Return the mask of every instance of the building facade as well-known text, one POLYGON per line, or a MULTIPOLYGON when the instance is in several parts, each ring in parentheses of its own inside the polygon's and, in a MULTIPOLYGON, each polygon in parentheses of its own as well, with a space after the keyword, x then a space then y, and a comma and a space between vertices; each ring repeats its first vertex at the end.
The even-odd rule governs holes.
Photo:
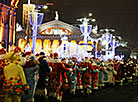
POLYGON ((7 52, 10 48, 10 47, 16 43, 15 38, 15 30, 16 26, 15 28, 16 16, 16 11, 17 5, 19 1, 20 0, 1 0, 0 3, 0 42, 4 42, 5 44, 5 46, 3 47, 7 48, 7 52))
MULTIPOLYGON (((79 28, 61 21, 57 20, 55 20, 45 23, 41 24, 38 28, 38 31, 36 43, 36 51, 38 51, 38 52, 43 49, 47 54, 51 51, 55 52, 58 47, 65 41, 64 38, 64 37, 68 38, 66 40, 69 42, 71 42, 81 46, 82 49, 83 49, 83 45, 82 47, 81 44, 82 43, 84 42, 84 37, 81 32, 79 28)), ((16 36, 17 46, 21 47, 22 50, 24 50, 26 42, 26 35, 24 30, 23 30, 16 32, 16 36)), ((100 34, 92 34, 91 32, 90 37, 94 39, 98 39, 99 38, 103 36, 100 34)), ((88 51, 92 50, 92 46, 94 42, 90 41, 87 42, 89 43, 87 44, 92 45, 87 47, 87 51, 88 51)), ((29 34, 30 47, 31 46, 32 48, 32 34, 29 34)), ((98 44, 98 41, 97 42, 98 44)))

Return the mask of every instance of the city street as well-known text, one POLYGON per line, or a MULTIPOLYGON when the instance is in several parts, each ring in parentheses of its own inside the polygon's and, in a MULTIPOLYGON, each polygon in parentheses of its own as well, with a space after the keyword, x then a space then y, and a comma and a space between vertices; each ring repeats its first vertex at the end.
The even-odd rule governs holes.
POLYGON ((79 97, 70 99, 68 98, 64 99, 64 102, 137 102, 138 98, 138 81, 136 84, 132 83, 134 84, 129 84, 122 86, 116 86, 113 88, 111 88, 100 90, 94 94, 89 97, 79 97))

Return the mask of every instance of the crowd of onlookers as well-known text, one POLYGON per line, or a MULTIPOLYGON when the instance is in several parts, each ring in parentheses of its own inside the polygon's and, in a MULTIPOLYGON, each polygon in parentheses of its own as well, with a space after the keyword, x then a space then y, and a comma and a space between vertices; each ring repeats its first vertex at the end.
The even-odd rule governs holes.
POLYGON ((85 57, 82 61, 78 61, 77 58, 74 57, 66 59, 67 58, 59 58, 58 53, 52 53, 51 52, 49 56, 46 56, 44 52, 36 53, 38 54, 34 55, 30 52, 24 52, 24 54, 18 46, 14 50, 10 51, 7 54, 4 48, 0 49, 0 102, 35 102, 43 101, 46 102, 46 101, 51 102, 58 102, 62 101, 63 94, 64 95, 69 95, 72 97, 76 95, 83 95, 90 96, 93 92, 94 91, 102 89, 105 87, 111 87, 117 85, 122 85, 126 83, 132 82, 138 78, 138 65, 133 63, 133 62, 130 57, 126 60, 117 60, 115 59, 101 60, 97 58, 91 58, 85 57))

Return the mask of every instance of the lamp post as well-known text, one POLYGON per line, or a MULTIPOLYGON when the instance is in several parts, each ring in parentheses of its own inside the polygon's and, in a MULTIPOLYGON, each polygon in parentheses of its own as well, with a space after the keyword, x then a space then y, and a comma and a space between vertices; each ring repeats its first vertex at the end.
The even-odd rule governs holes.
POLYGON ((112 29, 102 29, 99 31, 106 32, 102 35, 104 42, 105 40, 106 48, 106 57, 108 57, 109 53, 109 43, 111 42, 112 38, 112 34, 109 32, 114 32, 116 30, 112 29))
POLYGON ((37 26, 39 26, 42 22, 44 14, 42 13, 38 13, 39 10, 37 10, 38 7, 44 7, 44 5, 36 5, 36 9, 35 12, 34 13, 30 13, 30 23, 33 27, 33 31, 32 42, 32 53, 34 53, 36 46, 37 32, 37 26), (34 20, 33 18, 34 15, 34 20))
POLYGON ((84 54, 86 54, 87 50, 87 43, 89 35, 90 34, 92 29, 92 25, 89 25, 89 21, 95 22, 97 20, 90 18, 81 18, 76 20, 82 22, 81 26, 80 24, 80 29, 84 37, 84 54))

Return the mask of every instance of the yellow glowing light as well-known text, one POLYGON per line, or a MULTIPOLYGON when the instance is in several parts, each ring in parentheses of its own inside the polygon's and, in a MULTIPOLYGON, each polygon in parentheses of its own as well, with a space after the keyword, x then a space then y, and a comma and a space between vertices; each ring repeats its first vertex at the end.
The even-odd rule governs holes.
POLYGON ((71 43, 73 43, 77 44, 75 40, 71 40, 71 43))
POLYGON ((46 40, 46 38, 43 43, 43 48, 46 53, 47 56, 51 50, 51 44, 50 40, 46 40))
POLYGON ((0 49, 2 49, 2 45, 0 43, 0 49))
POLYGON ((42 48, 42 43, 41 39, 37 39, 36 42, 36 49, 35 50, 36 52, 40 52, 42 48))
POLYGON ((59 46, 59 41, 58 40, 54 40, 52 46, 52 50, 54 53, 59 46))
POLYGON ((4 28, 0 27, 0 43, 2 41, 3 35, 3 29, 4 28))
POLYGON ((21 38, 18 40, 18 46, 22 49, 20 50, 24 51, 25 44, 25 40, 21 38))
MULTIPOLYGON (((84 41, 80 41, 79 44, 84 43, 84 41)), ((85 47, 80 45, 80 46, 83 50, 84 48, 85 47)))
POLYGON ((16 9, 19 1, 20 0, 12 0, 11 2, 11 6, 15 7, 16 9))
POLYGON ((92 44, 91 45, 87 46, 87 51, 88 51, 92 50, 92 46, 91 46, 93 43, 90 41, 88 41, 88 44, 92 44))
POLYGON ((43 9, 47 9, 49 7, 45 5, 43 8, 43 9))

